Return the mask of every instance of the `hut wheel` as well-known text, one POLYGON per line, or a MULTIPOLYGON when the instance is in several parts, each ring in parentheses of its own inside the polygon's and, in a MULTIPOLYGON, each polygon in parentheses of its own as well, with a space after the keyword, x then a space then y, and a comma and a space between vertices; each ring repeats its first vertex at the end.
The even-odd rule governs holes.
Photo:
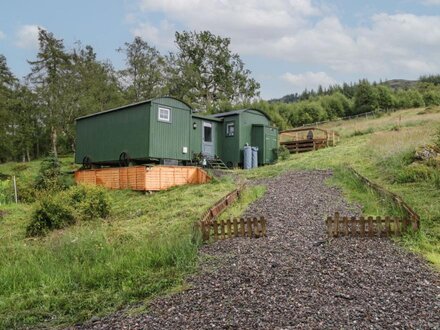
POLYGON ((82 164, 83 168, 86 169, 91 169, 92 165, 92 162, 90 157, 89 156, 85 156, 83 159, 82 164))
POLYGON ((127 167, 129 165, 130 161, 130 159, 128 153, 124 152, 122 152, 119 157, 119 165, 122 167, 127 167))

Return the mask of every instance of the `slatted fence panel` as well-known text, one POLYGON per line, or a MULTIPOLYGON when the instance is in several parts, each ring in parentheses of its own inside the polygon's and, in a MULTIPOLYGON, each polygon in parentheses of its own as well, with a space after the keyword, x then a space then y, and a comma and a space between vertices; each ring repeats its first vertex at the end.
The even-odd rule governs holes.
POLYGON ((219 221, 215 219, 208 221, 200 221, 199 225, 200 225, 203 240, 208 241, 211 237, 215 240, 222 240, 235 237, 244 237, 255 238, 267 236, 266 225, 266 219, 263 217, 249 217, 245 218, 235 218, 219 221))
POLYGON ((362 216, 358 218, 356 217, 341 217, 339 213, 335 213, 334 217, 328 217, 326 221, 328 237, 350 236, 369 237, 381 237, 398 236, 411 228, 415 230, 417 229, 417 218, 404 218, 385 216, 387 217, 372 217, 370 216, 366 219, 362 216))

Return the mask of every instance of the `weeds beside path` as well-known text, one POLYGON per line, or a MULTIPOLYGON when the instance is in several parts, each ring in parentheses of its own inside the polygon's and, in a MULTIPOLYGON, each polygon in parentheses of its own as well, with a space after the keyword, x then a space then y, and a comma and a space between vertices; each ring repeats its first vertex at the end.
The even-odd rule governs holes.
POLYGON ((143 329, 194 329, 231 328, 235 329, 307 328, 403 328, 433 329, 440 324, 440 308, 438 298, 440 294, 440 280, 438 274, 432 271, 421 258, 404 250, 387 239, 342 238, 326 242, 324 217, 337 211, 352 215, 360 213, 358 208, 345 202, 339 189, 327 186, 324 182, 332 175, 329 171, 286 172, 276 178, 259 180, 257 184, 266 184, 267 190, 263 198, 252 204, 247 213, 264 215, 268 220, 268 237, 259 239, 232 239, 218 242, 205 246, 202 250, 203 259, 201 273, 191 279, 192 289, 153 301, 147 313, 131 316, 120 312, 79 327, 93 329, 118 328, 143 329))

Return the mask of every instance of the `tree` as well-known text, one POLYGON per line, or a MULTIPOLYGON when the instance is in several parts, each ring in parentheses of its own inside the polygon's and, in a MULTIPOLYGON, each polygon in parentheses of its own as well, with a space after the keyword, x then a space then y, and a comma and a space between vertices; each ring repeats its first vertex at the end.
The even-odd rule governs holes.
POLYGON ((66 105, 66 100, 69 94, 68 92, 71 87, 69 83, 69 79, 64 79, 71 66, 71 57, 64 51, 63 39, 56 39, 53 34, 43 29, 39 28, 39 51, 37 55, 37 60, 28 62, 31 66, 31 72, 28 76, 29 81, 34 85, 35 90, 39 97, 39 101, 44 109, 46 109, 46 124, 50 131, 52 151, 56 158, 58 154, 58 135, 61 124, 65 119, 63 115, 66 105))
POLYGON ((394 108, 396 103, 396 100, 394 96, 390 87, 383 85, 377 85, 375 88, 377 92, 377 96, 378 106, 380 109, 387 110, 394 108))
POLYGON ((199 109, 203 111, 209 110, 214 112, 218 110, 216 106, 220 101, 227 102, 233 105, 241 102, 248 103, 259 94, 260 84, 250 77, 251 73, 244 65, 238 54, 233 54, 229 48, 231 39, 213 35, 210 31, 196 32, 185 32, 175 34, 178 52, 170 54, 168 58, 169 67, 168 86, 169 93, 194 104, 199 109))
POLYGON ((371 85, 367 80, 363 80, 359 82, 356 88, 356 91, 354 95, 354 109, 356 113, 361 113, 370 112, 378 109, 379 105, 378 98, 378 94, 376 88, 371 85))
POLYGON ((131 102, 137 102, 161 95, 165 87, 165 74, 166 62, 164 58, 155 47, 151 47, 148 43, 144 41, 138 36, 130 43, 125 43, 123 48, 118 49, 119 52, 125 53, 126 57, 126 61, 127 68, 121 71, 120 74, 124 81, 126 86, 125 90, 127 99, 131 102))
POLYGON ((12 117, 10 112, 11 102, 18 81, 17 80, 10 70, 7 64, 5 56, 0 54, 0 161, 3 162, 9 158, 11 154, 13 145, 9 135, 11 127, 11 121, 10 123, 12 117))

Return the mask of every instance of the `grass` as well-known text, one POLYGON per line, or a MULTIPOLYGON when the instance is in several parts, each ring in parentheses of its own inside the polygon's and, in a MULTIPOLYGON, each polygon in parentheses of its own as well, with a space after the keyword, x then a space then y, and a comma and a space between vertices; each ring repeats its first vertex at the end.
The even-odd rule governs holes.
MULTIPOLYGON (((209 206, 235 188, 235 183, 228 177, 205 185, 177 187, 168 191, 147 195, 129 191, 111 191, 113 210, 110 220, 85 222, 66 229, 54 232, 42 239, 25 239, 25 232, 32 206, 24 204, 10 204, 0 208, 6 214, 0 220, 0 322, 0 327, 4 329, 36 326, 55 327, 86 320, 95 315, 101 315, 131 303, 148 300, 156 295, 175 290, 184 285, 184 278, 195 269, 200 240, 193 229, 193 224, 209 206)), ((249 192, 248 200, 252 200, 254 193, 249 192)))
MULTIPOLYGON (((185 285, 184 278, 195 269, 200 240, 193 230, 193 224, 207 208, 237 186, 231 178, 226 177, 206 185, 178 187, 149 196, 129 191, 110 191, 113 208, 110 220, 85 222, 66 229, 54 232, 42 239, 25 239, 25 231, 33 205, 9 204, 0 207, 0 254, 0 328, 38 327, 56 327, 83 321, 95 315, 102 315, 128 304, 149 300, 154 296, 177 290, 185 285)), ((360 119, 326 124, 325 127, 338 131, 343 138, 337 147, 296 155, 274 165, 236 173, 245 178, 252 179, 275 176, 289 170, 308 169, 333 169, 335 174, 328 184, 340 186, 349 200, 361 204, 365 215, 399 215, 399 211, 361 184, 344 169, 346 164, 352 166, 362 174, 403 197, 421 217, 421 231, 398 240, 400 244, 422 255, 440 269, 440 191, 435 174, 439 169, 427 164, 418 164, 423 172, 429 167, 429 175, 412 174, 414 148, 434 142, 436 129, 440 124, 440 112, 410 109, 371 119, 360 119)), ((0 173, 17 175, 19 181, 31 183, 39 168, 39 161, 24 165, 15 163, 0 164, 0 173)), ((264 187, 254 186, 246 190, 241 200, 224 214, 224 218, 240 215, 249 203, 264 195, 264 187)), ((74 169, 71 158, 63 158, 62 163, 64 172, 74 169)))
POLYGON ((347 199, 362 205, 364 215, 399 215, 400 210, 396 209, 391 202, 382 200, 350 176, 349 172, 342 170, 347 165, 352 166, 363 175, 402 197, 421 217, 421 231, 404 237, 398 241, 407 248, 422 255, 437 268, 440 269, 440 202, 440 164, 433 166, 425 162, 414 161, 415 149, 424 145, 436 143, 439 139, 436 133, 440 128, 440 112, 420 109, 407 109, 372 119, 360 119, 327 123, 321 127, 336 130, 341 136, 341 143, 335 148, 328 148, 308 153, 291 155, 289 159, 272 166, 263 167, 246 172, 244 176, 251 179, 274 176, 288 170, 301 169, 334 169, 335 175, 330 183, 341 187, 347 199), (393 130, 396 125, 399 130, 393 130))

